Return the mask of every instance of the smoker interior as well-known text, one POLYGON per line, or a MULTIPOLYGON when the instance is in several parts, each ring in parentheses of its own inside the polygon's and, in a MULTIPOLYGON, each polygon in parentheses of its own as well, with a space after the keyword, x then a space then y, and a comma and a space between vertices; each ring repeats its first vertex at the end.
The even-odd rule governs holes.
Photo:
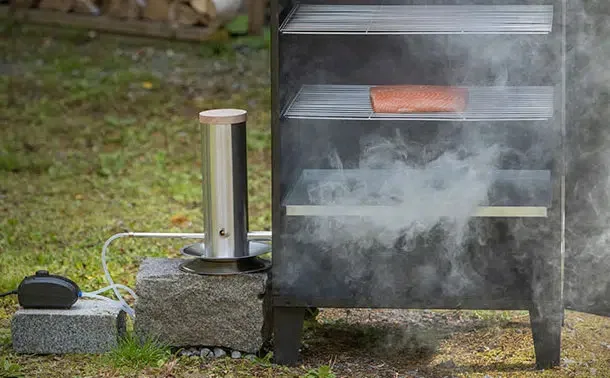
MULTIPOLYGON (((529 308, 534 288, 554 280, 560 267, 562 147, 562 82, 561 6, 552 6, 552 24, 542 26, 553 31, 530 34, 464 34, 458 33, 397 35, 390 32, 375 35, 294 33, 286 19, 294 16, 294 4, 284 1, 278 25, 273 88, 276 114, 274 171, 278 177, 274 198, 277 221, 274 227, 274 295, 278 304, 321 306, 443 308, 529 308), (494 181, 464 229, 463 239, 455 243, 443 220, 406 240, 399 227, 410 227, 400 212, 414 211, 403 201, 376 200, 376 185, 383 181, 384 163, 362 170, 363 145, 369 139, 406 140, 401 156, 380 155, 414 169, 423 169, 447 152, 466 157, 495 144, 503 149, 494 160, 494 181), (375 115, 369 108, 368 86, 387 84, 456 85, 470 88, 469 110, 462 114, 375 115), (337 200, 335 195, 326 193, 326 202, 316 202, 314 194, 332 185, 332 176, 349 174, 340 190, 350 190, 349 186, 365 186, 370 196, 356 201, 349 195, 337 200), (389 233, 385 240, 383 227, 375 227, 377 217, 392 217, 397 232, 389 233), (349 234, 366 227, 382 236, 360 238, 349 234)), ((429 191, 460 178, 461 171, 441 166, 435 172, 426 176, 430 183, 413 182, 413 188, 429 191)), ((451 202, 460 203, 460 194, 468 192, 467 188, 448 198, 441 195, 424 197, 429 208, 439 207, 451 213, 451 202)), ((396 4, 453 4, 449 2, 402 2, 396 4)), ((348 4, 381 4, 361 1, 348 4)), ((491 4, 482 0, 471 4, 491 4)))
MULTIPOLYGON (((283 123, 283 135, 289 135, 282 164, 300 155, 286 168, 287 186, 281 203, 284 214, 280 241, 281 249, 274 266, 274 291, 276 302, 325 307, 485 308, 508 309, 528 309, 531 303, 533 290, 541 284, 533 279, 551 279, 559 271, 560 243, 560 185, 554 153, 557 149, 557 130, 538 121, 517 125, 502 123, 504 132, 498 133, 497 125, 463 125, 430 121, 410 122, 369 121, 365 124, 357 121, 293 120, 283 123), (355 168, 359 162, 361 140, 369 135, 392 137, 398 131, 413 144, 404 148, 413 153, 406 158, 411 166, 420 167, 447 151, 462 149, 461 134, 472 132, 472 127, 479 128, 477 135, 487 134, 490 141, 502 140, 505 144, 522 148, 511 149, 498 162, 498 175, 481 207, 488 210, 503 209, 509 216, 474 217, 466 227, 465 240, 458 246, 448 240, 442 222, 411 240, 404 240, 398 232, 363 239, 350 233, 361 228, 384 234, 383 226, 371 227, 366 220, 379 221, 378 217, 392 217, 397 224, 405 221, 399 204, 384 202, 375 196, 379 185, 383 185, 383 169, 365 171, 355 168), (366 183, 371 195, 359 203, 340 204, 312 203, 317 193, 335 182, 327 176, 347 176, 347 184, 366 183), (328 156, 333 156, 328 146, 334 147, 345 168, 340 171, 330 169, 328 156), (524 217, 532 209, 544 209, 544 216, 524 217), (310 140, 312 136, 321 137, 318 142, 310 140), (543 161, 537 157, 544 151, 543 161)), ((415 184, 431 191, 436 186, 451 185, 451 180, 459 178, 461 172, 441 169, 430 174, 430 181, 415 184)), ((426 205, 451 210, 451 206, 431 202, 426 205)), ((437 200, 460 202, 460 198, 441 197, 437 200)))

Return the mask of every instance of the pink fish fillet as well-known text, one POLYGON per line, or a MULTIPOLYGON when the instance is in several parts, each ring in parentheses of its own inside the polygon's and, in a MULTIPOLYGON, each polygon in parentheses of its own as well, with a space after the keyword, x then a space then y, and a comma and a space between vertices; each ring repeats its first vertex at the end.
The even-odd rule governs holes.
POLYGON ((468 96, 467 90, 463 88, 440 86, 404 85, 389 85, 387 86, 375 86, 370 88, 370 97, 373 110, 377 113, 414 113, 437 112, 463 112, 466 108, 468 96))

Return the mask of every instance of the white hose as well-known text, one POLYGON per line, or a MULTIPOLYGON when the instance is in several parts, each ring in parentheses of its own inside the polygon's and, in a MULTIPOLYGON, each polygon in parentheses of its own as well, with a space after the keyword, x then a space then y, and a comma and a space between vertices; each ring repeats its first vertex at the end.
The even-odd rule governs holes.
MULTIPOLYGON (((118 307, 122 308, 132 319, 135 317, 135 311, 125 303, 120 300, 118 301, 99 295, 99 294, 109 290, 117 288, 122 289, 126 291, 136 299, 138 298, 134 291, 130 288, 124 285, 120 284, 115 284, 96 290, 92 292, 81 292, 82 297, 86 297, 107 300, 116 303, 118 307)), ((120 295, 118 299, 123 299, 120 295)))
MULTIPOLYGON (((118 302, 109 298, 98 295, 108 290, 112 290, 120 303, 120 305, 133 319, 135 316, 135 311, 127 304, 118 290, 120 288, 125 290, 136 299, 137 297, 134 291, 125 285, 119 284, 115 284, 109 272, 106 261, 107 249, 114 240, 124 237, 164 238, 199 239, 205 239, 205 233, 161 233, 139 232, 129 232, 125 233, 119 233, 112 236, 104 243, 101 256, 103 270, 107 281, 109 285, 107 287, 88 293, 82 293, 83 296, 118 302)), ((259 231, 257 232, 248 232, 248 240, 271 241, 271 233, 267 231, 259 231)))
MULTIPOLYGON (((126 291, 135 299, 137 299, 137 296, 135 292, 130 288, 124 285, 120 284, 114 284, 114 287, 125 290, 126 291)), ((109 290, 113 289, 113 286, 108 286, 106 287, 89 293, 92 294, 99 294, 109 290)))
MULTIPOLYGON (((161 238, 193 238, 197 239, 204 238, 206 234, 196 233, 156 233, 134 232, 129 232, 125 233, 119 233, 112 236, 104 243, 101 256, 102 265, 106 279, 109 285, 105 288, 89 294, 96 295, 102 292, 112 289, 122 306, 125 310, 132 318, 135 317, 135 311, 127 304, 118 290, 118 288, 122 288, 129 292, 135 299, 137 297, 134 291, 126 286, 119 284, 115 284, 109 272, 106 260, 107 249, 114 240, 124 237, 138 237, 161 238)), ((102 297, 108 299, 110 298, 102 297)))
POLYGON ((112 279, 109 272, 106 261, 106 252, 109 245, 116 239, 127 236, 130 236, 130 233, 120 233, 114 235, 106 241, 102 249, 102 255, 101 257, 102 261, 102 265, 105 275, 107 281, 110 287, 128 314, 133 317, 135 315, 135 311, 125 302, 123 298, 118 291, 116 285, 112 279))
POLYGON ((120 302, 117 301, 110 298, 95 294, 87 292, 82 292, 82 297, 90 298, 99 299, 115 303, 120 307, 121 307, 120 302))
POLYGON ((122 309, 133 319, 135 315, 134 311, 128 306, 126 307, 122 305, 120 301, 113 300, 113 299, 92 293, 87 292, 83 292, 81 293, 82 297, 92 298, 102 300, 113 303, 113 304, 122 309))

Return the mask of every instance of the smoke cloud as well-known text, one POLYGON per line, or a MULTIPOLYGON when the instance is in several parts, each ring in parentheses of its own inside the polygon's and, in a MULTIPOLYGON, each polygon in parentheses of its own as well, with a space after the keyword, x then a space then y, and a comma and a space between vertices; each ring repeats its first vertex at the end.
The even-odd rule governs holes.
MULTIPOLYGON (((318 206, 387 206, 378 210, 350 216, 289 217, 285 242, 302 264, 291 266, 280 278, 288 285, 298 281, 312 297, 361 296, 369 302, 389 303, 391 295, 422 299, 437 296, 429 302, 443 304, 442 297, 477 296, 495 298, 519 296, 519 290, 531 290, 533 297, 548 295, 549 287, 530 277, 561 269, 559 256, 562 247, 563 227, 562 208, 566 209, 565 232, 565 298, 568 303, 610 308, 607 294, 610 268, 610 199, 607 195, 610 181, 610 147, 610 132, 604 127, 608 114, 610 74, 606 67, 610 57, 608 8, 601 14, 602 1, 570 1, 566 55, 562 55, 563 34, 508 36, 438 36, 433 39, 417 36, 369 36, 359 39, 355 48, 353 37, 329 36, 296 39, 282 51, 295 60, 283 62, 282 80, 289 85, 280 88, 285 102, 303 84, 418 84, 484 86, 554 86, 556 97, 553 121, 487 122, 449 122, 307 121, 291 120, 285 125, 292 142, 283 174, 285 182, 296 183, 303 169, 333 170, 332 174, 307 186, 306 200, 318 206), (499 196, 494 173, 504 169, 552 171, 551 198, 549 218, 474 218, 476 209, 500 198, 525 203, 536 202, 541 188, 507 188, 499 196), (565 204, 562 197, 561 173, 564 162, 567 168, 565 204), (567 106, 566 130, 562 129, 562 99, 565 95, 567 106), (311 281, 324 272, 333 272, 327 283, 311 281), (564 59, 567 65, 567 93, 561 85, 564 59), (367 290, 357 288, 364 281, 367 290), (566 154, 560 149, 563 140, 566 154), (511 294, 511 285, 518 289, 511 294)), ((555 14, 554 30, 561 27, 561 14, 555 14)))

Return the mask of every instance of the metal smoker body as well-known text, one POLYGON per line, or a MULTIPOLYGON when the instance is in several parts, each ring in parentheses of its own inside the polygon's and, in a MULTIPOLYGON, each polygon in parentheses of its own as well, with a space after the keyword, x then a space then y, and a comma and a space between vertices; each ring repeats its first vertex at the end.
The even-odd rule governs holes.
MULTIPOLYGON (((607 89, 586 73, 604 65, 610 57, 602 42, 610 33, 606 20, 610 3, 589 1, 513 0, 500 4, 491 0, 411 0, 374 1, 272 0, 272 41, 273 227, 273 288, 275 360, 286 365, 297 363, 305 307, 423 308, 529 310, 537 365, 546 368, 560 364, 562 316, 565 308, 610 316, 610 240, 607 236, 610 208, 606 185, 609 178, 607 116, 607 89), (442 246, 442 230, 433 229, 414 248, 380 243, 362 246, 345 236, 345 242, 317 242, 315 233, 306 234, 309 226, 328 220, 324 235, 340 235, 342 229, 331 222, 337 216, 368 217, 378 211, 371 206, 348 203, 343 207, 315 202, 308 197, 307 185, 322 181, 329 170, 337 170, 327 156, 338 156, 343 166, 358 167, 361 138, 376 133, 390 138, 396 129, 414 143, 414 160, 452 149, 459 151, 463 135, 475 129, 489 140, 507 146, 516 153, 503 155, 499 169, 536 175, 548 194, 539 200, 530 195, 542 186, 517 182, 507 186, 513 193, 525 193, 503 210, 500 197, 469 221, 468 227, 486 232, 466 234, 464 252, 454 256, 442 246), (464 114, 379 115, 369 109, 368 85, 468 85, 476 97, 464 114), (474 283, 455 294, 450 283, 452 266, 464 267, 474 283), (507 48, 482 60, 481 55, 496 45, 507 48), (578 40, 588 30, 606 35, 578 40)), ((362 180, 375 185, 380 176, 362 180)))

